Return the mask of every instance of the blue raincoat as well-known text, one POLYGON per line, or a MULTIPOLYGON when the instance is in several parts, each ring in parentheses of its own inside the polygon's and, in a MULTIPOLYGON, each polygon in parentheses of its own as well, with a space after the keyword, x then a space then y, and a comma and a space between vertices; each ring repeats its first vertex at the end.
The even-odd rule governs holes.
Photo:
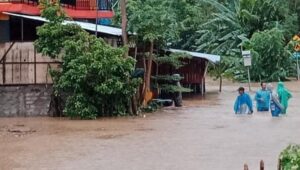
POLYGON ((248 114, 253 112, 253 107, 251 98, 248 94, 244 93, 242 94, 240 94, 236 99, 234 106, 234 110, 236 114, 248 114))
POLYGON ((257 111, 269 111, 270 105, 270 95, 271 95, 269 90, 260 90, 256 92, 255 99, 257 103, 257 111))

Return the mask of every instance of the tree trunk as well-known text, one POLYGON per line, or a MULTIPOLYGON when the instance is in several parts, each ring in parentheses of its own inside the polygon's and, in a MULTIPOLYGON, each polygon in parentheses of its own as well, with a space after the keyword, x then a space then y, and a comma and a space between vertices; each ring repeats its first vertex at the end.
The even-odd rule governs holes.
POLYGON ((48 113, 49 115, 55 117, 59 117, 63 116, 63 110, 65 103, 66 100, 66 96, 64 96, 61 94, 57 96, 54 94, 54 90, 51 95, 51 97, 48 113))
POLYGON ((132 98, 132 112, 134 115, 138 115, 138 106, 137 102, 138 100, 136 96, 136 94, 134 94, 132 98))
POLYGON ((219 90, 219 92, 222 92, 222 74, 220 77, 219 90))
POLYGON ((145 70, 145 86, 143 94, 143 100, 144 98, 143 105, 145 106, 147 103, 148 102, 146 98, 147 96, 147 92, 150 92, 151 88, 150 86, 151 80, 152 65, 153 59, 154 43, 152 40, 150 43, 150 51, 147 63, 147 68, 145 68, 146 72, 145 70))
MULTIPOLYGON (((123 44, 125 47, 128 43, 127 27, 127 19, 126 4, 126 0, 120 0, 121 18, 122 16, 122 36, 123 44)), ((127 53, 127 55, 126 58, 128 55, 127 53)))
MULTIPOLYGON (((122 21, 122 35, 123 45, 126 46, 128 45, 128 41, 127 28, 127 17, 126 4, 126 0, 120 0, 120 5, 122 21)), ((132 115, 132 114, 137 115, 137 102, 135 96, 133 96, 129 102, 128 109, 129 114, 132 115)), ((124 55, 125 59, 126 58, 128 57, 128 53, 129 51, 127 50, 124 55)))

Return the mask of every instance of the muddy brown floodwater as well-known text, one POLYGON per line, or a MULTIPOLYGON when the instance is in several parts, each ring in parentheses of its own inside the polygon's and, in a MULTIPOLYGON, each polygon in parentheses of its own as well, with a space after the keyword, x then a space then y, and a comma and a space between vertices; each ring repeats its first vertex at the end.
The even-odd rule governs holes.
POLYGON ((223 92, 219 94, 215 86, 207 86, 208 92, 205 97, 193 96, 184 101, 185 106, 181 108, 168 108, 153 114, 147 114, 146 117, 102 119, 93 121, 72 121, 67 119, 51 118, 0 118, 0 169, 37 170, 242 170, 244 163, 248 163, 250 170, 258 168, 259 161, 263 158, 267 170, 276 170, 279 152, 291 143, 300 143, 300 111, 298 106, 300 102, 300 83, 291 82, 286 84, 293 94, 287 116, 273 119, 269 113, 255 113, 251 116, 234 116, 232 109, 238 85, 226 85, 223 92))

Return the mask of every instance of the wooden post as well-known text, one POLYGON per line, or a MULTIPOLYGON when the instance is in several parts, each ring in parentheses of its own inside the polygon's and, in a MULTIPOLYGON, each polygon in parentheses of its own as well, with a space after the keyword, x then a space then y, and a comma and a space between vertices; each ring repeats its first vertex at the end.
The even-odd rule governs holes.
POLYGON ((205 82, 205 77, 208 69, 209 63, 208 61, 203 63, 206 63, 204 64, 205 66, 204 74, 203 75, 201 85, 201 92, 202 96, 204 96, 205 90, 204 91, 205 86, 204 82, 205 84, 204 80, 205 82))
POLYGON ((34 46, 34 84, 38 83, 37 82, 37 74, 36 61, 36 49, 34 46))
POLYGON ((281 160, 279 158, 278 161, 278 170, 282 170, 281 160))
POLYGON ((249 170, 248 165, 246 164, 244 164, 244 170, 249 170))
POLYGON ((19 79, 19 83, 22 83, 22 60, 23 56, 22 49, 20 49, 19 63, 20 61, 19 67, 20 73, 19 74, 20 78, 19 79))
POLYGON ((23 18, 21 18, 21 42, 25 41, 24 40, 24 25, 23 18))
POLYGON ((260 162, 260 170, 264 170, 264 161, 262 159, 260 162))
POLYGON ((3 86, 6 82, 6 69, 5 64, 6 60, 6 56, 4 56, 2 62, 3 62, 2 65, 3 63, 2 70, 3 68, 2 72, 3 86))

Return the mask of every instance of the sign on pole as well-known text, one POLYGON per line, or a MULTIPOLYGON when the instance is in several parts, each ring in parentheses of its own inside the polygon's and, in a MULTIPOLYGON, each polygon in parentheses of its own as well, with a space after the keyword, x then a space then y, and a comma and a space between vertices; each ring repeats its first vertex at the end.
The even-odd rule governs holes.
POLYGON ((298 61, 300 57, 300 52, 294 52, 293 54, 293 58, 296 59, 296 64, 297 76, 297 80, 300 80, 300 74, 299 65, 299 61, 298 61))
POLYGON ((242 51, 242 55, 244 59, 244 66, 251 66, 252 65, 251 58, 251 51, 242 51))
POLYGON ((244 59, 244 66, 248 67, 247 68, 248 74, 248 81, 249 91, 251 91, 250 81, 251 83, 250 76, 250 66, 252 65, 251 58, 251 51, 242 51, 242 55, 244 59))

